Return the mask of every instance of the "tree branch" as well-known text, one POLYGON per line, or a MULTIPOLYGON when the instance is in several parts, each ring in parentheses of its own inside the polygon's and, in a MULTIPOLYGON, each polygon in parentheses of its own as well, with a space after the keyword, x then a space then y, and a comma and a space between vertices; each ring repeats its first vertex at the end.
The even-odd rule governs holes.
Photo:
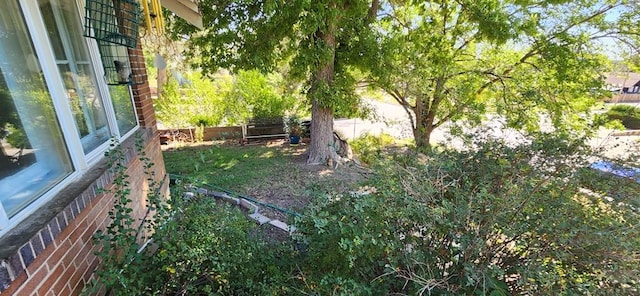
MULTIPOLYGON (((566 33, 570 30, 591 20, 619 6, 619 4, 614 5, 609 5, 596 11, 592 14, 588 16, 569 25, 561 30, 556 32, 550 36, 542 42, 537 43, 540 45, 533 47, 514 64, 510 67, 506 69, 500 76, 503 77, 510 73, 518 66, 525 63, 529 59, 534 56, 538 54, 544 44, 550 42, 559 36, 566 33)), ((496 77, 489 81, 480 87, 476 92, 476 94, 480 94, 490 86, 501 79, 500 77, 496 77)))
POLYGON ((371 23, 376 20, 375 19, 377 15, 377 11, 379 10, 379 0, 373 0, 370 7, 369 8, 367 18, 367 23, 371 23))

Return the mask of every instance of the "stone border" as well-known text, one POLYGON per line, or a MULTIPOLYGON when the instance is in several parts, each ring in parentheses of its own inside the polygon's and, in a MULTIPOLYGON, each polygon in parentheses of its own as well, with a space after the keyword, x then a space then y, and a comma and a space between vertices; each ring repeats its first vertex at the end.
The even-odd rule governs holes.
POLYGON ((289 225, 279 220, 270 218, 260 213, 260 207, 248 199, 242 198, 235 198, 224 192, 215 191, 188 185, 187 184, 186 191, 183 195, 183 197, 192 198, 197 194, 215 198, 246 209, 249 213, 248 217, 260 225, 268 224, 275 228, 279 229, 286 232, 290 235, 294 233, 296 230, 295 226, 289 225))

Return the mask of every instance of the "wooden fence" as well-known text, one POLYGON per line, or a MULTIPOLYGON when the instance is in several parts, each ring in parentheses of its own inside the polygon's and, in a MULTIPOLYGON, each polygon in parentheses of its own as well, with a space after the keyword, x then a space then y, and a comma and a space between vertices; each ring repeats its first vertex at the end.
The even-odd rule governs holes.
POLYGON ((640 102, 640 93, 626 93, 622 94, 618 94, 614 95, 613 96, 612 98, 607 100, 607 102, 614 103, 625 103, 636 102, 640 102))

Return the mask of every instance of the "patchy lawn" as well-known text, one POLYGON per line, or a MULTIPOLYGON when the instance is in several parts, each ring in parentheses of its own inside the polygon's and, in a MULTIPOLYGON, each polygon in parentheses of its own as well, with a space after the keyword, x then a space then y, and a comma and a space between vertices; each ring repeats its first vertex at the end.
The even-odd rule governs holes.
MULTIPOLYGON (((180 176, 192 182, 221 189, 248 196, 273 205, 299 213, 316 194, 339 192, 354 189, 364 177, 357 169, 346 166, 340 166, 336 169, 323 166, 307 166, 305 154, 306 146, 290 146, 286 141, 278 141, 266 141, 244 146, 229 142, 212 141, 196 144, 163 146, 163 153, 167 172, 174 176, 180 176)), ((272 218, 287 221, 286 215, 281 212, 262 207, 260 211, 272 218)))

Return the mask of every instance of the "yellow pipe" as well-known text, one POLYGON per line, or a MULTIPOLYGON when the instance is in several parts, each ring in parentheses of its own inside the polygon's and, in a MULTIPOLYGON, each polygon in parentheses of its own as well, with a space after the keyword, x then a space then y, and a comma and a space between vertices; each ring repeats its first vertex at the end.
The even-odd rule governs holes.
POLYGON ((154 0, 149 0, 151 9, 151 13, 153 14, 153 17, 152 21, 154 25, 157 23, 157 15, 156 11, 155 4, 154 0))
POLYGON ((157 5, 159 12, 159 16, 160 26, 158 30, 160 34, 164 34, 164 28, 165 24, 163 15, 162 10, 161 0, 155 0, 157 1, 157 5))
POLYGON ((162 15, 161 14, 161 10, 159 6, 159 4, 157 0, 151 0, 152 2, 153 9, 156 16, 155 21, 157 33, 161 31, 161 19, 162 15))
POLYGON ((147 0, 141 0, 143 6, 143 10, 144 12, 147 31, 150 32, 152 31, 152 26, 150 14, 149 7, 147 0))

